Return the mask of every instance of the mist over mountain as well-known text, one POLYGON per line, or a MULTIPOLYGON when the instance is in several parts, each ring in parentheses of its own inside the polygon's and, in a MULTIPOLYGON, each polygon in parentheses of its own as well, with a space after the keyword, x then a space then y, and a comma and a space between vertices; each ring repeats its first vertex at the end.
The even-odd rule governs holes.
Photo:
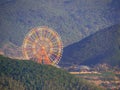
POLYGON ((94 65, 100 63, 105 63, 115 66, 115 65, 119 65, 120 67, 120 24, 118 25, 114 25, 110 27, 106 28, 95 33, 78 42, 68 46, 69 47, 64 48, 63 56, 61 61, 60 64, 61 65, 65 66, 66 65, 78 64, 79 66, 80 64, 87 65, 94 65))
POLYGON ((0 55, 3 55, 10 58, 17 59, 24 59, 24 56, 22 52, 22 47, 18 47, 18 46, 10 42, 6 42, 0 49, 0 55))
POLYGON ((48 26, 54 29, 59 33, 62 38, 64 45, 65 46, 66 46, 73 43, 83 39, 84 38, 96 32, 97 31, 120 22, 120 1, 118 0, 0 0, 0 44, 4 43, 5 41, 9 41, 15 44, 16 45, 21 46, 22 43, 25 36, 31 28, 38 26, 48 26))

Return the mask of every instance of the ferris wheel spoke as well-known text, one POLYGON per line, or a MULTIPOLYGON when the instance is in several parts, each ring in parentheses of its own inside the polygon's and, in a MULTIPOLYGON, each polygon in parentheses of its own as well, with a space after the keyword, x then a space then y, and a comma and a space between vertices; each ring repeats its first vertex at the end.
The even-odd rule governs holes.
POLYGON ((53 48, 59 48, 59 45, 56 43, 54 43, 53 46, 53 48))
POLYGON ((30 36, 28 39, 29 42, 33 42, 34 41, 30 36))
POLYGON ((58 58, 57 57, 55 54, 50 57, 52 57, 54 61, 58 58))
POLYGON ((54 50, 53 49, 52 53, 56 53, 57 56, 58 51, 54 50))
POLYGON ((52 42, 53 46, 57 46, 56 45, 58 46, 58 42, 54 41, 56 42, 52 42))
POLYGON ((29 42, 30 42, 28 38, 27 37, 24 41, 25 45, 26 44, 29 42))
POLYGON ((34 41, 34 39, 30 37, 29 37, 25 40, 27 40, 27 42, 33 43, 34 41))
POLYGON ((52 62, 56 59, 55 58, 54 56, 51 56, 49 57, 52 62))
POLYGON ((55 41, 55 36, 54 36, 51 34, 50 40, 53 41, 55 41))
POLYGON ((58 44, 58 41, 52 41, 53 44, 58 44))
POLYGON ((34 32, 35 37, 39 40, 40 40, 39 34, 38 31, 36 32, 34 32))
POLYGON ((24 48, 22 49, 29 51, 27 50, 31 51, 29 50, 33 51, 31 50, 36 49, 34 48, 29 47, 31 48, 26 47, 28 48, 24 48))
POLYGON ((58 47, 53 47, 50 49, 54 50, 58 50, 58 47))
POLYGON ((38 46, 41 46, 41 43, 38 43, 38 46))
POLYGON ((35 32, 34 35, 33 35, 36 41, 36 38, 38 41, 38 37, 35 32))
POLYGON ((42 29, 40 33, 40 30, 38 36, 39 34, 39 38, 42 37, 42 31, 43 31, 42 29))
POLYGON ((53 43, 56 43, 56 40, 49 40, 53 43))
POLYGON ((28 40, 27 43, 28 44, 32 45, 33 43, 33 42, 28 40))
POLYGON ((60 47, 56 44, 53 44, 53 47, 51 48, 58 48, 60 47))
POLYGON ((48 31, 46 31, 45 36, 45 38, 49 38, 50 34, 48 31))
POLYGON ((33 45, 33 43, 27 43, 26 47, 32 47, 33 45))
POLYGON ((53 53, 54 56, 59 57, 61 55, 58 53, 53 53))
POLYGON ((52 63, 54 61, 50 56, 49 58, 52 63))
POLYGON ((51 49, 52 50, 57 50, 59 49, 53 46, 51 49))
POLYGON ((47 30, 43 31, 44 38, 46 38, 47 32, 45 31, 47 30))
POLYGON ((54 45, 54 48, 61 48, 59 49, 64 48, 60 45, 54 45))
POLYGON ((35 39, 36 38, 32 35, 31 34, 31 38, 34 42, 35 39))
POLYGON ((49 38, 50 40, 54 39, 53 33, 52 35, 50 32, 49 38))
POLYGON ((29 52, 27 52, 27 54, 28 58, 34 57, 32 56, 34 55, 29 52))
POLYGON ((35 30, 31 36, 32 39, 35 40, 39 37, 37 36, 35 30))
POLYGON ((46 30, 43 30, 43 33, 44 39, 47 33, 46 30))
POLYGON ((56 48, 53 48, 52 51, 54 52, 58 52, 60 50, 56 48))
POLYGON ((53 49, 57 49, 58 51, 60 47, 58 46, 53 46, 52 50, 53 49))
POLYGON ((47 38, 50 39, 52 35, 50 32, 47 34, 47 38))

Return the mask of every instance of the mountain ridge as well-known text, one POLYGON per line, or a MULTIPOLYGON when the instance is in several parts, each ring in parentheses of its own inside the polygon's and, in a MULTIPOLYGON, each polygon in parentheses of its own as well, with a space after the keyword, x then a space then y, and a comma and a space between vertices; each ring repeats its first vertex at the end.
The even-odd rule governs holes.
POLYGON ((61 62, 59 63, 65 63, 63 62, 69 63, 69 61, 72 65, 73 63, 76 64, 85 64, 90 65, 100 63, 108 63, 112 65, 120 64, 120 60, 118 59, 120 59, 119 54, 120 56, 120 45, 119 41, 120 37, 120 24, 117 24, 99 31, 94 34, 93 34, 78 42, 74 44, 67 46, 69 47, 64 48, 63 56, 61 62), (109 59, 110 60, 105 60, 105 59, 109 59), (116 57, 115 59, 115 55, 117 55, 116 57))

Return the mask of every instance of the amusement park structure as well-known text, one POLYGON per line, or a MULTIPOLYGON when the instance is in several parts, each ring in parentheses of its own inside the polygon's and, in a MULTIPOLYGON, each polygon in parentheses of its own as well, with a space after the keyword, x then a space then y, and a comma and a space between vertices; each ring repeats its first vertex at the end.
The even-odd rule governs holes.
POLYGON ((61 58, 63 50, 63 45, 60 37, 57 32, 52 29, 45 26, 43 27, 36 27, 31 30, 28 33, 25 37, 24 42, 23 40, 22 51, 25 59, 30 60, 32 60, 42 64, 57 65, 61 58))

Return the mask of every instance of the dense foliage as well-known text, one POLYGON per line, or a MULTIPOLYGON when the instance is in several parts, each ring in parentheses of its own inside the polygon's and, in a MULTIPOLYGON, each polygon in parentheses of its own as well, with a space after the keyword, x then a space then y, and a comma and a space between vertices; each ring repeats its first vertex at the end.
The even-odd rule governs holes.
POLYGON ((36 63, 32 61, 22 60, 12 60, 9 58, 5 58, 7 57, 0 56, 0 90, 2 89, 3 90, 100 90, 102 89, 91 84, 68 73, 63 70, 57 68, 52 66, 42 65, 36 63))
POLYGON ((7 77, 4 75, 5 76, 0 76, 0 90, 25 90, 25 85, 24 87, 23 83, 19 82, 21 81, 15 80, 13 78, 7 77))

